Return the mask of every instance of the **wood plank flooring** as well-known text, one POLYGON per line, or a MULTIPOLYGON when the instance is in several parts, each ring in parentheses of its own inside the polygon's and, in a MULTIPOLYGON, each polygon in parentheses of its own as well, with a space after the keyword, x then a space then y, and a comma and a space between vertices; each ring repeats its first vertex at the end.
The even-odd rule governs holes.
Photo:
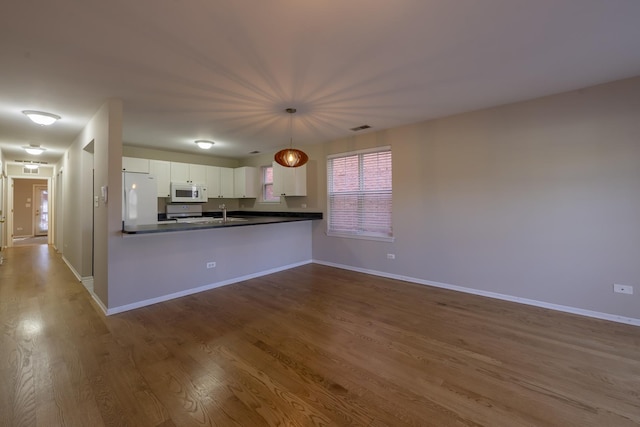
POLYGON ((475 426, 640 426, 640 328, 350 272, 314 264, 106 318, 55 252, 46 245, 7 249, 0 273, 0 426, 13 426, 475 426))

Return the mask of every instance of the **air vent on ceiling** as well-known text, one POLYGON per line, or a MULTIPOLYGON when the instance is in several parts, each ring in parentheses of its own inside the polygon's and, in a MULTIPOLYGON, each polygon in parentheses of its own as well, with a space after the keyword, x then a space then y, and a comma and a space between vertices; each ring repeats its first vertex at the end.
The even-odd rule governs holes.
POLYGON ((362 126, 355 127, 350 129, 350 130, 355 132, 371 128, 371 126, 367 125, 360 125, 362 126))

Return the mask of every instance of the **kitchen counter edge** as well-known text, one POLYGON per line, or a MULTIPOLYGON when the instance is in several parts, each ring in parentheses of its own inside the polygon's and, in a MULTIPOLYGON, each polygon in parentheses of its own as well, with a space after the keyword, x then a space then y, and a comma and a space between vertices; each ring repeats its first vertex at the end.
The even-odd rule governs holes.
POLYGON ((132 226, 123 226, 122 233, 128 235, 173 232, 195 230, 211 229, 269 224, 323 219, 323 213, 277 212, 241 212, 231 212, 227 215, 233 217, 246 219, 247 221, 237 222, 197 224, 191 223, 178 223, 172 222, 155 224, 132 226))

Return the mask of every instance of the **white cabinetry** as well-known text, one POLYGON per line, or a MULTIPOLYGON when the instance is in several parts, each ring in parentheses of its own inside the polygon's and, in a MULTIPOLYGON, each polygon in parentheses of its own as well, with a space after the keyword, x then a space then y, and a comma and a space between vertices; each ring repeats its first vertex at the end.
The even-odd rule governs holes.
POLYGON ((170 197, 171 170, 169 161, 153 160, 149 160, 149 172, 156 176, 157 189, 158 189, 157 197, 170 197))
POLYGON ((284 167, 273 161, 273 194, 283 196, 307 196, 307 190, 306 177, 307 179, 306 165, 294 168, 290 168, 284 167))
POLYGON ((206 166, 205 169, 207 196, 209 198, 234 198, 234 170, 231 168, 212 166, 206 166))
POLYGON ((191 164, 185 163, 171 162, 171 181, 178 182, 205 184, 206 182, 206 166, 204 165, 191 164))
POLYGON ((122 157, 122 170, 129 172, 135 172, 148 173, 150 172, 149 167, 149 160, 147 159, 127 157, 122 157))
POLYGON ((257 169, 254 167, 240 167, 234 169, 234 198, 257 198, 257 169))

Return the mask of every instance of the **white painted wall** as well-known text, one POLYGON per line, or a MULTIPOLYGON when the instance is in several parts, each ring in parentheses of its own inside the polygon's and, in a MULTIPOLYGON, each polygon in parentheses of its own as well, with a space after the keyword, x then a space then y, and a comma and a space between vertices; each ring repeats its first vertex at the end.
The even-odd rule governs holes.
POLYGON ((109 310, 172 294, 186 292, 198 288, 293 265, 311 261, 311 221, 235 227, 141 235, 124 235, 113 242, 114 246, 110 261, 109 310), (212 269, 206 269, 206 262, 215 261, 217 265, 212 269))
MULTIPOLYGON (((393 219, 395 242, 390 243, 326 237, 324 221, 313 228, 313 256, 316 260, 508 295, 632 318, 640 319, 640 100, 640 77, 577 91, 340 140, 310 150, 321 172, 326 170, 325 155, 374 146, 391 145, 393 154, 393 219), (636 293, 630 297, 612 293, 612 283, 635 285, 636 293), (396 260, 387 260, 386 253, 396 253, 396 260)), ((320 175, 318 193, 321 205, 326 207, 326 177, 320 175)))

